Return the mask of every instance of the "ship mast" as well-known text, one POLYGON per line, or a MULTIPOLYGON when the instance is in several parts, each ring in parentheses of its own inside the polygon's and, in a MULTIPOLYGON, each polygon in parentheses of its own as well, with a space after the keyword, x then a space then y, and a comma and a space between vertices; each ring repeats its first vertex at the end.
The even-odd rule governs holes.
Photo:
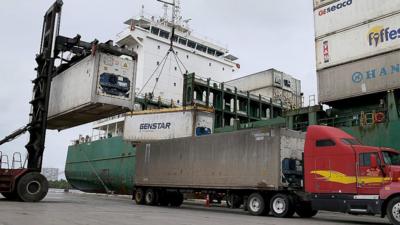
POLYGON ((165 64, 171 52, 173 56, 182 75, 186 74, 187 73, 187 69, 183 63, 179 58, 177 54, 174 49, 174 45, 173 45, 177 23, 179 23, 180 26, 180 22, 182 18, 180 15, 180 0, 173 0, 172 2, 168 2, 163 0, 156 0, 159 2, 164 3, 164 17, 163 19, 168 23, 167 19, 168 15, 168 5, 172 6, 172 18, 170 22, 171 24, 172 29, 170 39, 170 47, 166 54, 159 64, 150 77, 139 92, 140 94, 158 70, 160 66, 162 68, 161 69, 155 83, 151 93, 150 92, 151 96, 154 96, 154 92, 157 86, 158 81, 160 77, 162 74, 165 64), (181 64, 183 68, 183 70, 182 71, 181 64))

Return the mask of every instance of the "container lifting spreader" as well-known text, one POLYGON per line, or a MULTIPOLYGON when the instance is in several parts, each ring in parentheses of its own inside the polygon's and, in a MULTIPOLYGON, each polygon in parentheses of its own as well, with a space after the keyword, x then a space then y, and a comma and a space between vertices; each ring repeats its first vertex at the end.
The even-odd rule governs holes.
MULTIPOLYGON (((106 54, 117 57, 123 56, 134 61, 138 58, 135 52, 113 45, 111 41, 104 43, 100 43, 96 40, 92 42, 87 42, 81 41, 79 35, 73 38, 59 36, 61 13, 63 2, 58 0, 45 12, 40 49, 40 53, 36 56, 37 68, 37 77, 32 81, 34 85, 33 90, 33 98, 30 102, 31 106, 30 121, 25 127, 19 129, 2 140, 0 140, 0 145, 11 141, 26 132, 29 132, 29 141, 26 147, 28 153, 27 160, 27 167, 18 169, 12 168, 2 168, 0 163, 0 193, 8 199, 13 200, 17 199, 28 202, 35 202, 40 201, 46 196, 48 189, 48 183, 45 177, 40 174, 42 166, 43 153, 45 146, 45 140, 46 130, 48 126, 48 116, 51 87, 51 82, 56 76, 73 67, 88 57, 94 57, 98 54, 106 54), (72 55, 72 58, 64 58, 63 55, 72 55)), ((103 87, 107 89, 109 94, 116 94, 111 90, 117 88, 112 86, 109 78, 113 74, 103 75, 102 83, 103 87)), ((132 83, 121 77, 115 76, 121 81, 120 83, 127 88, 132 83)), ((107 111, 104 111, 104 117, 107 117, 107 111)), ((134 98, 132 93, 129 98, 134 98)), ((91 122, 86 119, 84 122, 91 122)), ((128 92, 125 88, 123 91, 128 92)))

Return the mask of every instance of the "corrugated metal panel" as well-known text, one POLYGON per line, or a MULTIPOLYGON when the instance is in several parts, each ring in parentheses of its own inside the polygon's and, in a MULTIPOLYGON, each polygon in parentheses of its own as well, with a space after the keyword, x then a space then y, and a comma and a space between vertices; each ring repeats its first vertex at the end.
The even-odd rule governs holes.
POLYGON ((317 40, 316 44, 317 66, 317 70, 320 70, 329 67, 349 62, 355 60, 394 50, 400 48, 400 13, 392 16, 361 26, 317 40))
POLYGON ((188 111, 171 112, 157 113, 138 115, 128 116, 125 118, 123 139, 131 141, 158 140, 179 138, 184 137, 194 136, 207 130, 211 133, 213 132, 214 114, 209 112, 194 110, 186 110, 188 111))
POLYGON ((315 24, 315 30, 317 39, 321 36, 347 28, 365 23, 371 20, 386 16, 391 13, 398 12, 400 11, 400 0, 345 0, 335 1, 327 0, 323 1, 319 0, 314 0, 316 7, 323 6, 314 10, 315 24))
POLYGON ((134 91, 136 66, 134 61, 99 52, 94 56, 89 56, 79 62, 61 73, 54 78, 51 85, 50 99, 49 103, 48 124, 48 129, 64 129, 105 118, 124 112, 128 111, 134 107, 134 91))
POLYGON ((400 88, 400 51, 389 53, 375 57, 366 59, 359 61, 328 69, 323 70, 318 72, 318 84, 319 100, 324 103, 347 98, 357 96, 389 90, 397 88, 400 88))
POLYGON ((273 86, 274 85, 273 78, 273 70, 266 70, 268 71, 264 71, 246 76, 236 79, 225 82, 225 85, 228 86, 237 87, 239 91, 240 90, 245 91, 252 91, 260 88, 273 86))
MULTIPOLYGON (((292 76, 283 72, 273 69, 268 70, 246 76, 226 82, 225 84, 228 86, 238 87, 238 90, 247 91, 254 93, 258 90, 271 87, 278 87, 283 89, 294 93, 300 95, 300 87, 301 81, 296 79, 292 76)), ((268 97, 270 96, 265 96, 268 97)))
POLYGON ((170 187, 230 188, 235 189, 243 188, 250 189, 270 189, 275 190, 287 185, 282 182, 282 168, 281 159, 286 158, 301 160, 300 156, 303 150, 304 134, 283 129, 268 129, 264 128, 226 133, 193 138, 185 138, 172 140, 143 143, 138 146, 137 154, 136 185, 170 187), (293 151, 301 151, 297 153, 289 153, 293 151), (281 156, 281 152, 288 153, 281 156), (283 140, 283 136, 289 137, 283 140))
POLYGON ((331 4, 335 2, 337 2, 340 0, 314 0, 314 9, 315 9, 331 4))

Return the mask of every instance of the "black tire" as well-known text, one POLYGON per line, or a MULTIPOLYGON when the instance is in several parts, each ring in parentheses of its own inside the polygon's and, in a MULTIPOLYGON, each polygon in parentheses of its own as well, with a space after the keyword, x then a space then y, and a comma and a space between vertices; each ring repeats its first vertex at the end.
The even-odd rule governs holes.
POLYGON ((226 195, 225 198, 226 203, 227 207, 228 208, 232 208, 232 199, 231 195, 226 195))
POLYGON ((394 225, 400 225, 400 197, 396 197, 392 199, 391 199, 388 204, 386 210, 387 215, 390 222, 394 225))
POLYGON ((160 191, 158 194, 158 202, 160 206, 168 206, 169 204, 169 197, 167 192, 165 191, 160 191))
POLYGON ((48 191, 48 182, 46 178, 44 176, 37 172, 31 172, 24 175, 17 181, 16 192, 18 196, 19 199, 24 202, 38 202, 42 200, 47 195, 48 191))
POLYGON ((270 206, 271 212, 275 217, 284 218, 289 218, 293 216, 295 212, 295 206, 293 198, 291 196, 284 194, 276 194, 271 198, 270 202, 270 206))
POLYGON ((136 204, 140 205, 144 205, 145 203, 145 197, 144 197, 145 195, 144 190, 142 188, 138 188, 137 190, 136 188, 135 196, 134 200, 135 199, 136 204))
POLYGON ((158 199, 157 192, 153 189, 147 189, 145 193, 145 203, 148 205, 156 205, 158 203, 158 199))
POLYGON ((310 218, 316 216, 318 212, 317 210, 313 210, 312 206, 310 202, 302 202, 298 204, 297 203, 295 210, 296 213, 299 217, 304 218, 310 218))
POLYGON ((269 212, 268 205, 265 204, 265 200, 263 196, 261 194, 257 193, 254 193, 250 195, 247 202, 247 208, 251 215, 259 216, 267 214, 269 212))
POLYGON ((172 192, 169 196, 170 203, 172 207, 180 207, 182 205, 184 198, 182 193, 178 192, 172 192))
POLYGON ((227 196, 227 206, 228 204, 229 208, 231 208, 235 209, 240 208, 241 204, 242 206, 243 200, 243 199, 239 196, 235 194, 232 194, 227 196))
POLYGON ((16 192, 4 192, 6 193, 2 193, 0 194, 8 200, 11 201, 19 200, 18 195, 16 192))

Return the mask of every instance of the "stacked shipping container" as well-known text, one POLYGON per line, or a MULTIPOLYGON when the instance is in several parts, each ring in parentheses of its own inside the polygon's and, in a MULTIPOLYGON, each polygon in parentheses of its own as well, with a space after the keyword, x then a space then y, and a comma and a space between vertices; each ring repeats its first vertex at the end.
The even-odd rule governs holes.
POLYGON ((264 97, 274 99, 272 100, 279 105, 281 100, 284 107, 289 108, 296 108, 301 107, 302 102, 301 85, 301 81, 286 73, 273 69, 268 69, 270 70, 263 71, 253 74, 229 81, 224 83, 228 86, 236 87, 242 91, 247 91, 255 95, 260 95, 264 97))
POLYGON ((362 95, 393 89, 400 87, 400 59, 399 55, 400 43, 400 0, 383 1, 379 0, 343 0, 339 1, 321 0, 314 0, 315 33, 316 39, 316 54, 318 81, 319 97, 320 102, 325 103, 362 95))

